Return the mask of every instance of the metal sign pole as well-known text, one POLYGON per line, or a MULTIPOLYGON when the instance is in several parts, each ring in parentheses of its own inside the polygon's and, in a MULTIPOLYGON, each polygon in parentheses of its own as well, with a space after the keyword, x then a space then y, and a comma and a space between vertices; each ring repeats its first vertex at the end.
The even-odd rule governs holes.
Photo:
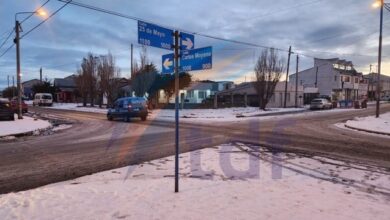
POLYGON ((179 192, 179 32, 175 30, 174 36, 175 40, 174 51, 174 55, 175 63, 174 61, 175 69, 175 193, 179 192))

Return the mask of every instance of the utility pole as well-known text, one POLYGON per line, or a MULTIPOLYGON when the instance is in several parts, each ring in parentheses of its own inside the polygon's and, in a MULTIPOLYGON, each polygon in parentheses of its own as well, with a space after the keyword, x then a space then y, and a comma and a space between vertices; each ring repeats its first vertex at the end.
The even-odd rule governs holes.
POLYGON ((296 85, 295 90, 295 108, 298 108, 298 77, 299 61, 299 56, 297 53, 296 60, 296 80, 295 85, 296 83, 295 87, 296 85))
POLYGON ((7 75, 7 88, 11 87, 10 86, 10 82, 9 75, 7 75))
POLYGON ((179 55, 179 32, 176 30, 174 33, 175 42, 174 49, 174 55, 175 63, 174 61, 175 77, 175 193, 179 192, 179 55))
POLYGON ((42 67, 40 67, 40 83, 44 82, 42 80, 42 67))
POLYGON ((380 96, 381 90, 380 86, 381 84, 380 79, 381 69, 382 51, 382 41, 383 23, 383 14, 384 0, 381 0, 380 19, 380 30, 379 39, 378 58, 378 68, 377 83, 376 94, 377 92, 376 98, 377 96, 376 105, 376 118, 378 118, 380 114, 380 96))
POLYGON ((131 64, 130 75, 132 80, 133 78, 133 70, 134 72, 133 68, 134 70, 133 63, 133 44, 131 44, 131 64))
POLYGON ((22 112, 22 102, 21 79, 20 60, 20 38, 19 34, 20 30, 20 24, 18 20, 15 20, 15 28, 16 36, 14 40, 14 42, 16 45, 16 54, 17 72, 17 82, 18 100, 18 119, 23 119, 22 112))
POLYGON ((317 88, 318 78, 318 72, 319 68, 317 65, 316 69, 315 80, 315 88, 317 88))
POLYGON ((367 85, 368 83, 367 94, 367 99, 369 99, 370 89, 370 84, 372 84, 372 74, 373 76, 372 71, 372 66, 374 65, 370 64, 370 69, 368 78, 367 83, 368 81, 367 85))
POLYGON ((14 76, 12 76, 12 98, 15 97, 14 90, 15 87, 14 76))
POLYGON ((290 62, 291 52, 292 54, 291 50, 291 46, 289 47, 288 56, 287 70, 286 77, 285 87, 284 102, 284 108, 286 108, 287 104, 287 94, 288 82, 289 70, 290 62))

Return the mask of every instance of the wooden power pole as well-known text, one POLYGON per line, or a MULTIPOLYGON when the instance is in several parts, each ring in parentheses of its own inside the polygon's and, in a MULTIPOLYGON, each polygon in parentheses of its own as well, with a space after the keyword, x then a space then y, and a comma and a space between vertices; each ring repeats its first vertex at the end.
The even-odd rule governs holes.
POLYGON ((288 82, 289 70, 290 62, 291 52, 292 54, 291 50, 291 46, 289 47, 288 56, 288 60, 287 67, 286 78, 285 87, 284 102, 284 108, 288 107, 287 106, 287 96, 288 82))

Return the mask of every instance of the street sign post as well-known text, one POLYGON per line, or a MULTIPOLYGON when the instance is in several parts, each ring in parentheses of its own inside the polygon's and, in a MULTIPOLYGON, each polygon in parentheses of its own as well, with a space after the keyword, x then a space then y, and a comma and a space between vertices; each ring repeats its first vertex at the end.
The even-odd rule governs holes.
MULTIPOLYGON (((190 50, 185 50, 181 51, 179 71, 183 72, 200 70, 211 69, 212 67, 212 47, 206 47, 190 50)), ((173 67, 175 63, 174 62, 174 54, 167 54, 162 56, 162 74, 168 74, 173 73, 174 69, 173 67)))
POLYGON ((164 49, 173 50, 173 30, 172 30, 165 28, 152 24, 140 21, 138 21, 138 43, 143 45, 161 48, 164 49))

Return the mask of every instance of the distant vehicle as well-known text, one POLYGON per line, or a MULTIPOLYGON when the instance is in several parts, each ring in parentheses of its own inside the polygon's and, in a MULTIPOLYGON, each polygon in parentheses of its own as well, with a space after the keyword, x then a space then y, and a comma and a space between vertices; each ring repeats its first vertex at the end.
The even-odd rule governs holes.
POLYGON ((383 96, 381 99, 381 101, 390 101, 390 95, 386 95, 388 96, 383 96))
POLYGON ((332 108, 332 104, 328 99, 322 98, 316 98, 311 101, 310 108, 311 110, 318 109, 330 109, 332 108))
POLYGON ((140 117, 142 121, 146 121, 148 114, 147 101, 145 98, 139 97, 124 97, 126 98, 121 98, 115 101, 115 102, 111 109, 110 107, 107 113, 107 118, 108 120, 112 120, 118 118, 124 119, 124 120, 128 121, 133 117, 140 117))
POLYGON ((330 96, 325 95, 321 95, 316 98, 318 99, 327 99, 330 103, 332 101, 330 96))
POLYGON ((10 101, 9 101, 6 99, 0 99, 0 119, 13 120, 15 120, 14 116, 14 112, 12 108, 11 107, 10 101))
POLYGON ((37 106, 35 105, 42 106, 52 106, 53 104, 53 99, 52 94, 48 93, 38 93, 34 95, 33 106, 37 106))
MULTIPOLYGON (((14 113, 18 113, 18 99, 19 98, 15 97, 10 101, 11 107, 13 109, 14 113)), ((28 107, 26 103, 25 103, 23 99, 22 100, 22 113, 27 113, 28 111, 28 107)))

